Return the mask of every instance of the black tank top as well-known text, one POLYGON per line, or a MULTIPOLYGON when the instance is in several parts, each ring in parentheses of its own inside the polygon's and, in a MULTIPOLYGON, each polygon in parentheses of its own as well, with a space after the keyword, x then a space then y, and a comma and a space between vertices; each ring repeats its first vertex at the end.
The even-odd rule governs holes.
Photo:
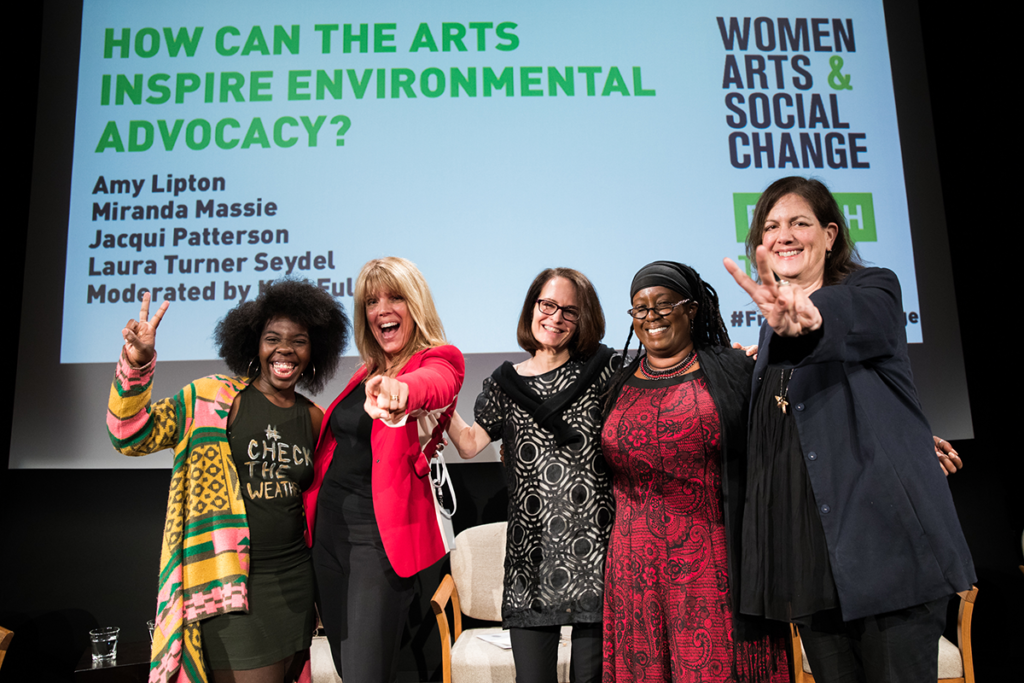
POLYGON ((365 392, 358 386, 336 406, 329 419, 329 425, 336 442, 334 456, 327 472, 318 498, 320 509, 330 514, 339 522, 349 525, 376 525, 372 496, 372 433, 373 421, 364 410, 365 392))
POLYGON ((289 559, 306 551, 304 536, 306 527, 301 493, 311 485, 313 478, 312 460, 315 443, 309 410, 310 402, 297 393, 293 407, 283 409, 273 404, 257 389, 249 385, 239 396, 240 405, 235 419, 228 431, 228 439, 244 499, 250 534, 250 556, 253 561, 270 562, 289 559))

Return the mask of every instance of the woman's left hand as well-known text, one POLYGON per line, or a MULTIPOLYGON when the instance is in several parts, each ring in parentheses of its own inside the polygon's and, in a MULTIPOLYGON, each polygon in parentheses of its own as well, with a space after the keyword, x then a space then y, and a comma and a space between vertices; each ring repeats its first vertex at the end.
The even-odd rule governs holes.
POLYGON ((760 283, 755 282, 731 259, 724 259, 725 267, 738 283, 752 298, 776 334, 786 337, 794 337, 807 334, 820 328, 822 324, 822 318, 820 312, 801 286, 784 281, 777 282, 770 267, 767 249, 762 245, 757 247, 756 258, 760 283))
POLYGON ((945 440, 933 435, 935 451, 943 470, 944 475, 948 475, 954 473, 963 467, 963 463, 957 452, 949 442, 945 440))
POLYGON ((366 382, 366 400, 364 404, 364 409, 371 418, 392 421, 396 419, 406 412, 409 392, 409 388, 407 384, 397 379, 381 375, 377 375, 366 382))

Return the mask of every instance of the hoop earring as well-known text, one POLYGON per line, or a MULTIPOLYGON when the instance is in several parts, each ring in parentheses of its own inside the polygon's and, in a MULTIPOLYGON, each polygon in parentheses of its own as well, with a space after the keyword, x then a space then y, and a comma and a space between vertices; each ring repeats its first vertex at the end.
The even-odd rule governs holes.
POLYGON ((254 362, 258 361, 259 358, 258 355, 252 359, 247 367, 247 373, 250 379, 254 379, 259 373, 260 368, 257 362, 257 373, 253 375, 252 368, 254 362))
MULTIPOLYGON (((312 371, 312 376, 309 381, 311 382, 315 381, 316 373, 315 367, 315 363, 311 363, 312 371)), ((303 374, 304 376, 305 372, 304 370, 303 374)))

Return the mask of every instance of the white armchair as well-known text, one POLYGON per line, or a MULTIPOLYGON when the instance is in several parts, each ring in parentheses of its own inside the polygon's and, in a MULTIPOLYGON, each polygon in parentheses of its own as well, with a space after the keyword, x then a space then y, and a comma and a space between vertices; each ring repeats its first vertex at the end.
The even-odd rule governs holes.
MULTIPOLYGON (((515 683, 515 669, 511 650, 506 650, 480 639, 477 635, 501 633, 501 626, 462 630, 462 614, 484 621, 500 622, 507 524, 503 522, 474 527, 461 532, 456 538, 456 549, 451 552, 451 574, 446 574, 430 602, 437 619, 441 639, 444 683, 515 683), (451 603, 454 628, 450 628, 445 608, 451 603)), ((568 683, 571 645, 565 626, 560 643, 558 655, 558 682, 568 683)))

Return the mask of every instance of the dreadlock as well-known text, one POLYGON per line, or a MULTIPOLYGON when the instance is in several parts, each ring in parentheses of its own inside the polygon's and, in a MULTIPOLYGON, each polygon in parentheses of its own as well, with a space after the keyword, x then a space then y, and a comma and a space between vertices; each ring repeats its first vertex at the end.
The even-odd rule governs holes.
MULTIPOLYGON (((714 347, 729 347, 731 342, 724 322, 721 316, 717 292, 711 285, 704 281, 695 270, 683 264, 667 261, 657 261, 641 269, 634 278, 631 296, 638 290, 656 283, 688 296, 699 305, 691 325, 691 339, 696 350, 714 347)), ((642 343, 634 357, 629 358, 629 346, 634 334, 634 328, 632 322, 622 354, 623 363, 613 377, 605 397, 603 418, 607 418, 612 410, 624 384, 636 371, 644 354, 642 343)))

